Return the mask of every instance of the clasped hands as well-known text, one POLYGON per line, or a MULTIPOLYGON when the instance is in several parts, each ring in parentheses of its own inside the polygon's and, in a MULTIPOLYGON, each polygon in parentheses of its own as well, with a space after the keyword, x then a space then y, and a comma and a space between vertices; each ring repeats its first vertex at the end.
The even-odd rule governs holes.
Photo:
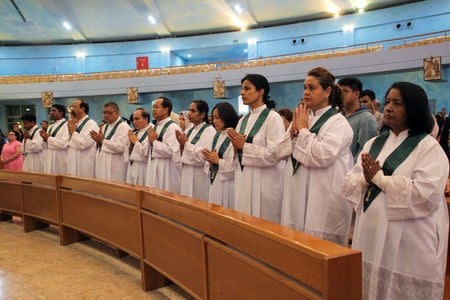
POLYGON ((361 155, 361 161, 363 170, 363 174, 365 179, 367 183, 371 184, 374 177, 379 170, 382 170, 381 165, 380 167, 379 161, 374 161, 372 157, 368 153, 364 153, 362 154, 361 155))

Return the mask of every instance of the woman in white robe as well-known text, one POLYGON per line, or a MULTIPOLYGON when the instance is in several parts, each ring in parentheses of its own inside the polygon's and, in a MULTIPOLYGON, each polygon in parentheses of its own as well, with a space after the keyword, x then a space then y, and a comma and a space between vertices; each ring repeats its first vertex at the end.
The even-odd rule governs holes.
POLYGON ((249 74, 241 80, 242 86, 241 94, 243 102, 251 107, 251 113, 240 119, 236 129, 227 128, 228 135, 236 151, 235 166, 235 210, 265 219, 280 224, 283 189, 282 175, 285 164, 275 154, 275 148, 285 132, 284 124, 280 115, 273 110, 276 104, 268 99, 270 88, 268 81, 264 76, 257 74, 249 74))
POLYGON ((335 107, 340 105, 340 89, 334 83, 334 76, 327 70, 323 68, 316 68, 309 71, 304 83, 303 102, 295 111, 293 122, 278 146, 278 154, 288 158, 283 199, 282 220, 281 224, 315 236, 344 246, 348 246, 348 238, 351 220, 352 208, 342 196, 342 191, 345 176, 353 165, 353 159, 349 148, 353 138, 353 131, 345 117, 337 111, 335 107))
POLYGON ((449 170, 448 160, 436 140, 429 136, 433 125, 428 106, 426 92, 420 87, 410 83, 400 82, 394 84, 388 91, 384 108, 385 124, 390 130, 383 133, 367 142, 357 163, 347 176, 344 188, 344 197, 354 206, 356 217, 352 248, 362 251, 363 269, 363 299, 442 299, 443 295, 445 275, 449 224, 447 207, 444 195, 444 191, 449 170))
POLYGON ((189 110, 189 119, 195 125, 186 134, 176 131, 176 135, 177 139, 180 144, 179 153, 174 155, 178 158, 178 163, 182 163, 181 174, 181 194, 190 197, 196 198, 201 200, 208 201, 209 197, 209 179, 203 170, 204 164, 204 160, 202 157, 202 150, 206 147, 213 138, 216 132, 214 128, 208 122, 208 113, 209 109, 207 103, 202 100, 198 100, 191 103, 189 110))
POLYGON ((213 124, 217 132, 207 147, 202 150, 203 157, 206 161, 204 168, 205 173, 208 174, 210 180, 209 197, 209 202, 229 208, 234 209, 234 151, 233 146, 228 138, 226 128, 235 128, 239 119, 238 115, 232 105, 226 102, 221 102, 214 107, 212 111, 213 124))

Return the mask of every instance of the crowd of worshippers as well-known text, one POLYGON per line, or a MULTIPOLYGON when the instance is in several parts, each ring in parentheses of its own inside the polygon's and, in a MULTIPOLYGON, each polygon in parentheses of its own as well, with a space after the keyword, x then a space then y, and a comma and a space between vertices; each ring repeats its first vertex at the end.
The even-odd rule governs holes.
MULTIPOLYGON (((232 105, 226 102, 217 103, 211 111, 213 125, 208 121, 209 107, 205 101, 197 100, 181 113, 179 125, 171 119, 172 101, 160 96, 152 105, 153 125, 148 109, 138 108, 132 115, 132 129, 120 116, 118 105, 113 102, 105 103, 103 111, 104 124, 100 126, 89 116, 89 104, 80 98, 71 105, 72 118, 66 119, 66 108, 56 103, 49 112, 54 123, 45 130, 39 130, 34 115, 27 114, 22 117, 24 132, 22 145, 14 131, 9 132, 11 148, 6 149, 11 156, 1 154, 5 165, 24 156, 23 170, 75 175, 148 186, 210 202, 280 224, 344 246, 348 246, 352 214, 356 214, 351 248, 362 250, 364 299, 442 299, 444 284, 449 224, 444 192, 449 172, 448 158, 435 138, 440 130, 433 130, 437 123, 430 112, 426 93, 419 85, 406 82, 396 82, 388 89, 384 98, 384 113, 379 112, 380 103, 372 90, 364 90, 360 81, 352 77, 342 78, 335 84, 335 78, 327 69, 319 67, 308 71, 304 84, 302 99, 294 112, 288 109, 274 110, 276 103, 269 98, 270 88, 268 80, 260 74, 249 74, 242 79, 241 100, 250 107, 250 113, 240 118, 232 105)), ((447 144, 448 128, 444 138, 447 144)))

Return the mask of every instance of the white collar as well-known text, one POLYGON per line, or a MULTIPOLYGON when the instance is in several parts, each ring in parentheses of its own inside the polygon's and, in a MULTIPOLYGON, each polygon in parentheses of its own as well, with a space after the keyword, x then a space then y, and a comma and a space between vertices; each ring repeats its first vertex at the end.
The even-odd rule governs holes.
POLYGON ((158 122, 157 125, 163 125, 171 120, 170 116, 168 116, 168 117, 158 122))
POLYGON ((256 114, 262 112, 266 107, 267 109, 267 105, 265 104, 263 105, 258 107, 254 109, 251 109, 251 114, 256 114))
POLYGON ((316 110, 315 114, 312 110, 310 112, 313 116, 318 117, 322 115, 331 108, 331 105, 327 105, 326 107, 316 110))

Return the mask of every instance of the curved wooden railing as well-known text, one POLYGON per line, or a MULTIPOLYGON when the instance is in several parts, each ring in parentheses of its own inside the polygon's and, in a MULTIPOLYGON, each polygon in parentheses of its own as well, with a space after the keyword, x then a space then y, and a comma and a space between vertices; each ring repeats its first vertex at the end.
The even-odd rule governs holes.
POLYGON ((0 219, 4 220, 15 214, 23 217, 25 233, 49 223, 59 226, 60 244, 65 245, 78 241, 85 235, 96 238, 138 258, 141 262, 142 288, 146 290, 158 288, 173 282, 197 299, 362 299, 361 253, 255 217, 202 201, 163 191, 144 187, 85 178, 38 173, 0 171, 0 219))
POLYGON ((450 42, 450 29, 436 32, 373 42, 357 44, 346 46, 307 51, 256 58, 236 60, 172 67, 141 69, 86 73, 61 74, 47 75, 24 75, 0 76, 0 84, 15 84, 34 83, 78 81, 112 79, 134 78, 204 72, 228 70, 272 65, 314 60, 351 55, 370 53, 393 50, 409 47, 413 47, 446 42, 450 42))

